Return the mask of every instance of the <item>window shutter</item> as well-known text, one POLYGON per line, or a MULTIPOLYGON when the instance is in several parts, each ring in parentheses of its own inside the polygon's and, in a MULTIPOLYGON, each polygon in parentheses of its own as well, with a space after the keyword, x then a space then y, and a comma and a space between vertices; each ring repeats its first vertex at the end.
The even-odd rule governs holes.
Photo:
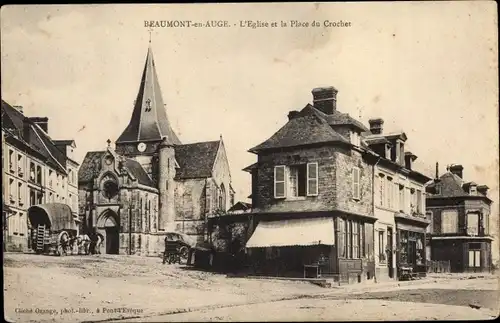
POLYGON ((275 166, 274 171, 274 194, 275 198, 284 198, 285 196, 285 166, 283 165, 278 165, 280 166, 275 166))
POLYGON ((359 179, 360 181, 359 174, 359 169, 358 167, 354 167, 353 170, 353 198, 355 199, 359 199, 360 197, 359 184, 360 186, 359 179))
POLYGON ((307 195, 310 196, 318 195, 318 164, 316 163, 308 163, 307 166, 307 195))

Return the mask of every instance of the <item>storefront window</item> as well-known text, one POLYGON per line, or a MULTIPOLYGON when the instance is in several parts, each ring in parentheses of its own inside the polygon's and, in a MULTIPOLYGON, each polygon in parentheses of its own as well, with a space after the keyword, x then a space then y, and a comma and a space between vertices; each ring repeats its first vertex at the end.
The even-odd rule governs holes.
POLYGON ((409 263, 408 262, 408 231, 402 231, 401 229, 400 234, 400 263, 405 264, 409 263))
POLYGON ((345 228, 345 222, 343 219, 339 218, 338 219, 338 228, 339 236, 338 240, 339 248, 339 257, 345 258, 346 256, 346 247, 345 228))

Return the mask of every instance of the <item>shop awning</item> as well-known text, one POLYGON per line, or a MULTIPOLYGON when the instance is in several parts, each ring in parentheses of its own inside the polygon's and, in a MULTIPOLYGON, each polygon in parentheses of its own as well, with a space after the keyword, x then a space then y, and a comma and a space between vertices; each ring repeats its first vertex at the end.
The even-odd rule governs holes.
POLYGON ((257 226, 253 234, 248 241, 246 245, 247 248, 280 247, 291 246, 333 245, 335 244, 334 227, 333 217, 322 218, 291 219, 275 221, 260 221, 257 226))

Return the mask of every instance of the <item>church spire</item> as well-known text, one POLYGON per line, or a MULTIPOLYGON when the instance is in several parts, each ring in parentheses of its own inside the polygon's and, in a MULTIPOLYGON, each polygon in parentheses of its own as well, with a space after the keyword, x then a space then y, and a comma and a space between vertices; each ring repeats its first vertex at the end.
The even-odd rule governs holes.
POLYGON ((116 144, 158 141, 162 141, 165 136, 167 144, 173 145, 180 144, 180 142, 170 125, 166 112, 159 84, 152 52, 151 43, 149 43, 146 60, 137 97, 135 101, 131 119, 127 127, 119 137, 116 142, 116 144))

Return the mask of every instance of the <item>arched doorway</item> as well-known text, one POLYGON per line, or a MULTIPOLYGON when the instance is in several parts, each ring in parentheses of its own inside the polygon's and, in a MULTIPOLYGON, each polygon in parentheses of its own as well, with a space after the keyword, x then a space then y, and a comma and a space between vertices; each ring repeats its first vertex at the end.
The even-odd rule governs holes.
POLYGON ((119 228, 118 217, 114 211, 108 210, 102 213, 99 217, 97 223, 97 231, 104 236, 104 240, 103 245, 105 254, 119 254, 119 228))

